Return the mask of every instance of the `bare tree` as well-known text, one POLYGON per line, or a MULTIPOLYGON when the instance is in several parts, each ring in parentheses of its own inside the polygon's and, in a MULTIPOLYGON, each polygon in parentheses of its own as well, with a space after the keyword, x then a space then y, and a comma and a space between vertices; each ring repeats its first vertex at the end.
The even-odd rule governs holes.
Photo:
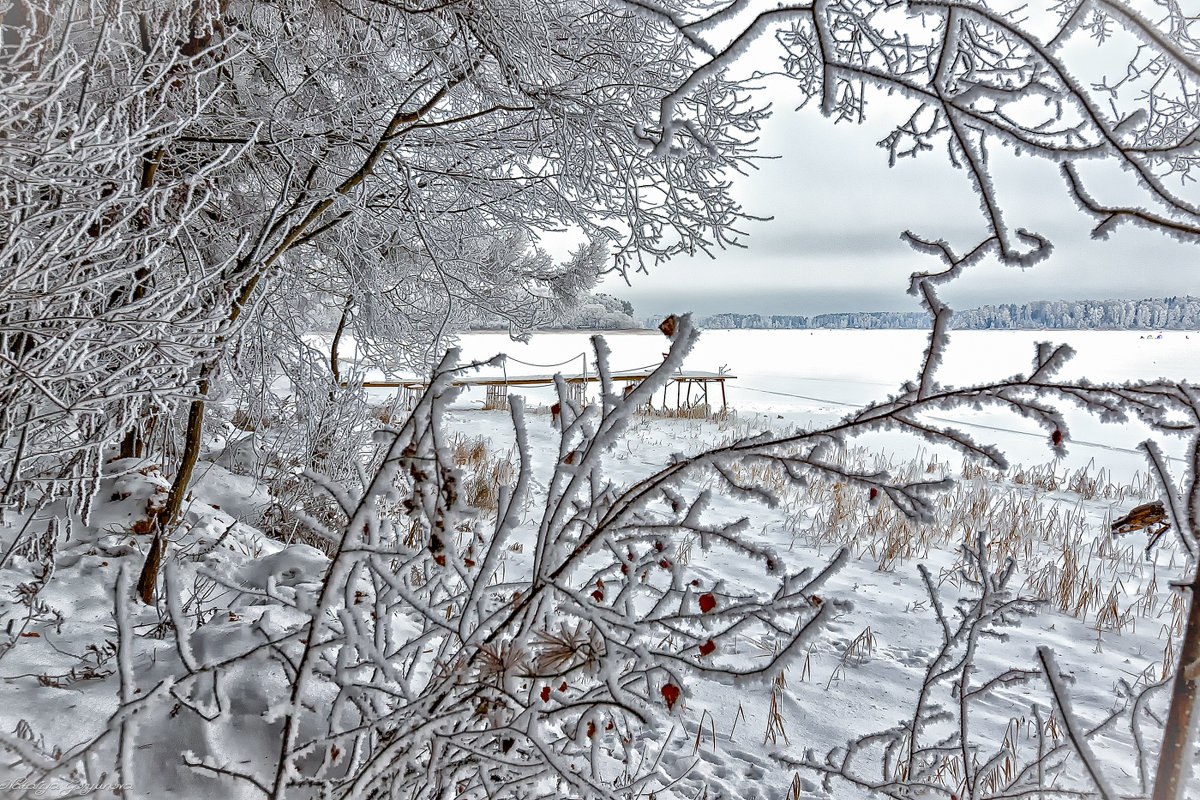
MULTIPOLYGON (((962 170, 978 196, 987 236, 957 249, 938 237, 904 232, 913 247, 940 260, 944 268, 915 277, 912 290, 934 317, 932 345, 918 393, 929 395, 951 311, 938 299, 934 287, 987 256, 1014 265, 1032 265, 1048 256, 1053 243, 1035 231, 1011 227, 996 190, 997 176, 988 149, 1000 147, 1059 163, 1067 192, 1096 223, 1091 235, 1103 239, 1119 224, 1137 224, 1189 242, 1200 236, 1200 206, 1191 188, 1200 119, 1195 101, 1200 69, 1200 42, 1194 37, 1199 18, 1176 2, 1067 1, 1040 5, 926 0, 790 3, 764 9, 747 0, 730 0, 695 14, 649 0, 623 0, 622 4, 672 25, 686 37, 701 66, 665 100, 645 146, 666 153, 691 123, 687 110, 677 105, 701 80, 736 63, 756 38, 771 34, 781 46, 782 71, 834 121, 863 121, 869 92, 885 93, 909 104, 904 120, 879 142, 891 163, 944 148, 951 163, 962 170), (1087 161, 1113 166, 1134 178, 1132 190, 1112 200, 1113 181, 1090 179, 1087 161)), ((1194 747, 1191 721, 1197 693, 1195 667, 1200 657, 1200 601, 1192 577, 1186 582, 1192 605, 1154 790, 1155 800, 1181 798, 1194 747)), ((1195 563, 1200 497, 1196 489, 1200 466, 1196 460, 1194 390, 1184 384, 1169 390, 1191 438, 1185 498, 1172 503, 1172 519, 1195 563)), ((1168 497, 1179 494, 1160 459, 1153 461, 1168 497)))

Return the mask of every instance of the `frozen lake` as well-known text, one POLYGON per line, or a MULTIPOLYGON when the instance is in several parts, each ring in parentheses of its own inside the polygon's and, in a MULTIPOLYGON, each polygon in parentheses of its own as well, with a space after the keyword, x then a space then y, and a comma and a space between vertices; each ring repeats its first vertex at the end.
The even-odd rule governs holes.
MULTIPOLYGON (((704 331, 685 365, 690 369, 712 371, 723 367, 738 378, 728 383, 728 402, 742 417, 760 416, 764 426, 809 425, 832 421, 859 406, 888 396, 906 380, 915 379, 928 334, 918 330, 714 330, 704 331)), ((954 331, 940 375, 941 384, 962 385, 1001 379, 1029 371, 1037 342, 1069 343, 1078 352, 1061 374, 1063 378, 1086 378, 1093 382, 1157 379, 1200 381, 1200 333, 1177 331, 1150 334, 1134 331, 954 331)), ((461 337, 464 359, 485 359, 501 351, 509 354, 508 375, 526 375, 560 370, 565 374, 580 374, 585 354, 589 372, 595 370, 588 332, 537 333, 528 343, 514 342, 502 333, 473 333, 461 337)), ((1092 460, 1122 476, 1143 468, 1144 460, 1134 449, 1149 433, 1141 424, 1103 425, 1078 412, 1071 412, 1068 467, 1082 466, 1092 460)), ((1014 462, 1043 462, 1052 457, 1043 432, 1028 422, 1006 413, 962 411, 952 415, 979 439, 999 442, 1014 462)), ((612 369, 632 369, 660 362, 668 342, 658 331, 604 333, 612 352, 612 369)), ((900 435, 888 435, 878 444, 893 450, 908 447, 900 435)), ((551 396, 547 390, 529 390, 531 402, 547 402, 551 396)), ((482 391, 463 397, 469 402, 482 403, 482 391)), ((1179 447, 1167 450, 1180 456, 1179 447)))

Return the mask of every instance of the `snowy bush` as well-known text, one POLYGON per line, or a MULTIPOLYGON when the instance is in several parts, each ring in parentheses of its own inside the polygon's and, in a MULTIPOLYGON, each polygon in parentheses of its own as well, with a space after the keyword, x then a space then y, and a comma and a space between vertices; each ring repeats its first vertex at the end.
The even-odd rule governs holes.
MULTIPOLYGON (((97 782, 96 764, 116 764, 116 781, 147 791, 232 793, 250 786, 270 796, 551 796, 629 796, 689 781, 673 750, 649 759, 649 750, 666 748, 671 722, 687 714, 688 686, 701 677, 736 683, 774 673, 810 641, 839 603, 816 594, 839 562, 789 571, 779 555, 756 545, 742 521, 711 521, 710 491, 686 498, 698 464, 685 459, 633 486, 616 486, 606 479, 602 463, 645 397, 666 381, 695 338, 689 322, 682 320, 670 355, 651 379, 626 396, 605 381, 602 405, 579 409, 561 383, 557 464, 536 497, 522 403, 514 399, 512 413, 520 463, 491 523, 467 507, 439 419, 457 369, 452 354, 443 361, 429 390, 399 429, 381 431, 378 467, 349 486, 309 473, 337 502, 345 519, 335 531, 308 520, 335 549, 328 563, 317 552, 299 545, 242 564, 218 558, 193 529, 166 563, 161 614, 164 647, 140 645, 131 630, 157 614, 132 604, 129 563, 122 564, 116 586, 116 654, 122 704, 98 739, 64 756, 37 755, 37 747, 5 739, 26 754, 24 779, 97 782), (682 533, 733 560, 748 559, 770 575, 775 590, 763 593, 731 581, 701 582, 677 559, 675 546, 682 533), (766 663, 747 668, 726 651, 744 636, 766 637, 778 650, 766 663), (243 598, 223 611, 203 607, 215 589, 243 598), (227 626, 243 614, 254 619, 253 625, 227 626)), ((607 378, 605 346, 597 339, 598 367, 607 378)))

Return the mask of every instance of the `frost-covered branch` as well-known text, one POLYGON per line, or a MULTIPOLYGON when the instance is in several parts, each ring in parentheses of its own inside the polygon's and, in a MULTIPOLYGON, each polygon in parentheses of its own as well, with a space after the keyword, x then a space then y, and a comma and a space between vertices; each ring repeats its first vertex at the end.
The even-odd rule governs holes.
MULTIPOLYGON (((760 43, 751 45, 756 55, 780 56, 783 74, 792 79, 806 100, 816 100, 823 114, 837 120, 862 121, 870 92, 902 99, 911 110, 878 145, 887 150, 890 163, 943 148, 950 163, 963 169, 980 203, 981 216, 1001 261, 1028 266, 1048 255, 1048 241, 1012 234, 995 185, 1002 180, 987 153, 995 145, 1062 164, 1070 194, 1084 211, 1101 219, 1093 234, 1101 238, 1117 223, 1129 221, 1184 238, 1194 238, 1200 226, 1200 207, 1186 185, 1197 163, 1199 121, 1192 98, 1200 79, 1200 46, 1192 33, 1197 17, 1176 5, 1148 6, 1111 0, 1047 4, 1028 13, 990 3, 929 0, 815 3, 756 12, 753 3, 731 0, 706 13, 723 19, 723 26, 706 30, 701 17, 662 12, 655 18, 674 26, 697 53, 694 80, 731 66, 769 26, 782 50, 760 43), (1100 158, 1135 176, 1138 186, 1131 200, 1113 208, 1091 198, 1075 165, 1100 158), (1102 78, 1081 43, 1091 38, 1104 54, 1115 54, 1102 78), (1113 25, 1123 28, 1124 37, 1114 36, 1113 25), (1180 176, 1179 186, 1166 178, 1180 176)), ((679 113, 679 102, 694 89, 693 79, 685 79, 652 121, 663 135, 653 143, 657 152, 668 152, 690 121, 679 113)))
POLYGON ((1039 647, 1037 652, 1046 678, 1062 718, 1067 735, 1096 786, 1103 800, 1113 800, 1117 796, 1100 769, 1095 755, 1092 751, 1069 703, 1067 692, 1062 680, 1061 672, 1050 650, 1045 647, 1039 647))

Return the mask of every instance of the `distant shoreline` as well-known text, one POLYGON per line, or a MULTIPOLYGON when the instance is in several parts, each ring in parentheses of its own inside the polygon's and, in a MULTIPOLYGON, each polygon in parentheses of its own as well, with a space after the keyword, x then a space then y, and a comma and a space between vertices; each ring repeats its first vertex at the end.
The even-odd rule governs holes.
MULTIPOLYGON (((1045 327, 975 328, 957 328, 951 327, 950 331, 963 332, 1032 332, 1055 331, 1084 332, 1163 333, 1200 333, 1200 325, 1194 327, 1172 328, 1167 327, 1147 328, 1105 328, 1073 327, 1045 327)), ((807 330, 811 332, 848 330, 884 332, 898 330, 928 331, 930 326, 920 327, 855 327, 840 327, 790 328, 740 328, 718 327, 701 327, 700 330, 716 331, 747 330, 807 330)), ((597 331, 605 333, 626 332, 618 330, 611 331, 597 331)), ((627 332, 645 332, 649 329, 639 329, 627 332)))
MULTIPOLYGON (((1200 330, 1200 298, 1188 295, 1158 298, 1067 301, 1063 300, 987 305, 954 312, 949 324, 952 330, 1098 330, 1131 331, 1200 330)), ((808 316, 723 313, 697 316, 694 320, 698 327, 710 329, 929 329, 931 319, 926 311, 897 312, 843 312, 808 316)))
MULTIPOLYGON (((1174 296, 1162 298, 1065 301, 1033 301, 1028 303, 988 305, 954 312, 950 322, 950 330, 1095 330, 1152 332, 1171 331, 1200 331, 1200 297, 1174 296)), ((929 330, 930 318, 926 311, 845 312, 819 314, 814 316, 744 313, 693 314, 693 323, 702 330, 929 330)), ((615 327, 636 323, 631 314, 623 313, 624 319, 612 318, 605 320, 614 327, 606 327, 594 317, 591 324, 539 328, 541 332, 656 332, 661 317, 643 318, 644 328, 615 327)), ((480 326, 469 331, 507 333, 507 328, 480 326)))
MULTIPOLYGON (((1041 332, 1045 331, 1135 333, 1195 333, 1200 335, 1200 325, 1195 327, 1173 328, 1166 327, 1152 328, 1097 328, 1075 327, 1022 327, 1000 328, 951 328, 951 332, 1041 332)), ((826 331, 870 331, 883 332, 900 330, 913 331, 928 331, 930 327, 849 327, 789 328, 710 327, 700 326, 699 331, 717 331, 760 330, 764 331, 807 330, 811 332, 826 331)), ((566 333, 621 334, 640 335, 663 335, 655 328, 640 328, 603 329, 587 328, 539 328, 529 333, 533 334, 566 333)), ((479 334, 508 335, 507 331, 492 329, 470 329, 462 333, 474 335, 479 334)))

